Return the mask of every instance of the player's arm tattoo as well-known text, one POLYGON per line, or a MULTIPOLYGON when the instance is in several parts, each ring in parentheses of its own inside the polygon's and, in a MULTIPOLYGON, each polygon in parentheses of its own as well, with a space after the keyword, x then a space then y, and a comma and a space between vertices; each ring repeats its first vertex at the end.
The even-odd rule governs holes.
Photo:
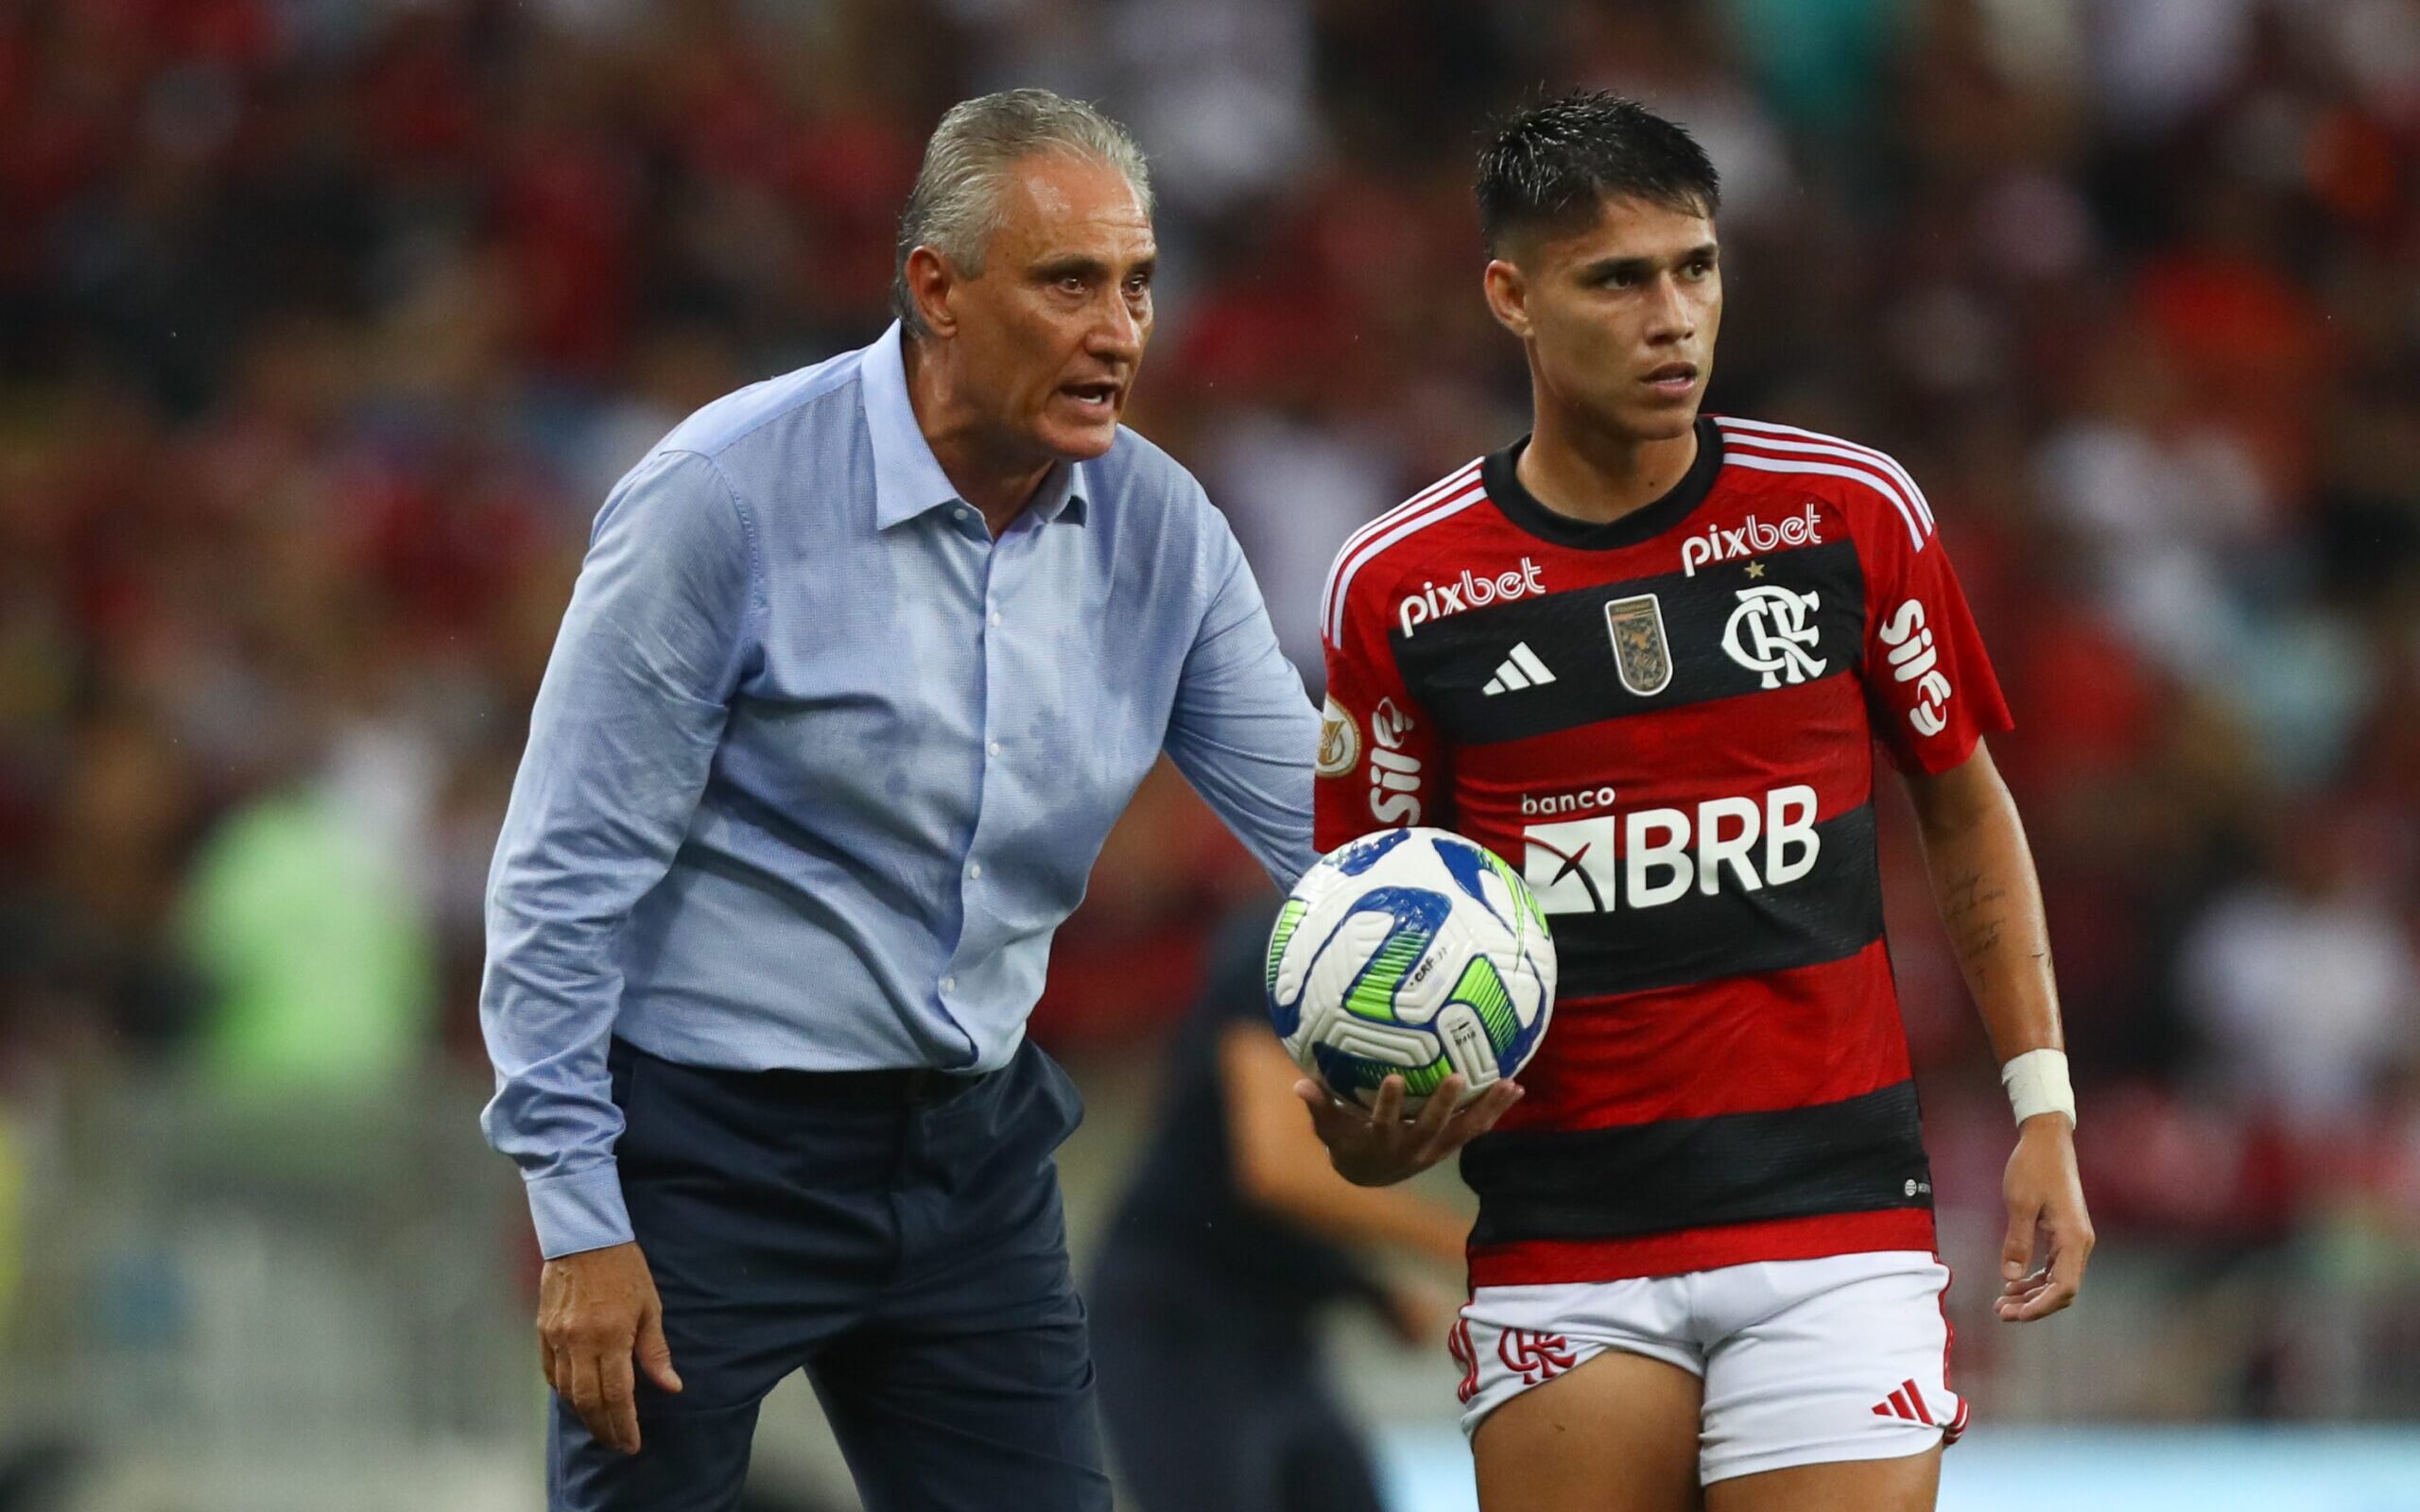
POLYGON ((1999 1057, 2061 1043, 2055 986, 2039 884, 2014 803, 1980 748, 1966 766, 1912 783, 1939 917, 1999 1057))
POLYGON ((1970 869, 1945 883, 1940 893, 1940 913, 1962 966, 1970 971, 1981 965, 1999 947, 2006 919, 2007 888, 1988 881, 1980 870, 1970 869))

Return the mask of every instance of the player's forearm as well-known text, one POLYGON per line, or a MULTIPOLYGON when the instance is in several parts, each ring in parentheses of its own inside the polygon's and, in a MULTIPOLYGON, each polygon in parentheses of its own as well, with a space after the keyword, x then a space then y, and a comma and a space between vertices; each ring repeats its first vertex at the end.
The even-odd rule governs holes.
POLYGON ((1443 1204, 1394 1188, 1364 1188, 1343 1180, 1320 1163, 1297 1171, 1250 1173, 1245 1181, 1246 1195, 1256 1205, 1323 1238, 1347 1246, 1392 1247, 1458 1264, 1462 1257, 1467 1223, 1443 1204))
POLYGON ((1926 855, 1939 910, 1967 986, 1979 1007, 1996 1059, 2003 1063, 2030 1050, 2064 1048, 2045 912, 2037 875, 2014 803, 1984 757, 1982 771, 1921 780, 1914 785, 1926 855))

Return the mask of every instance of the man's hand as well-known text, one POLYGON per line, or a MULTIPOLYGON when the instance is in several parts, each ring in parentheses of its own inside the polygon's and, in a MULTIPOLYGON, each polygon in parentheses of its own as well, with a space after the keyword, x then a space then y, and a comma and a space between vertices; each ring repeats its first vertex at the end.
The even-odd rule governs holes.
POLYGON ((646 1261, 634 1241, 570 1255, 544 1263, 537 1324, 544 1372, 553 1389, 578 1411, 591 1434, 610 1446, 633 1455, 642 1448, 635 1403, 633 1360, 661 1389, 675 1394, 682 1390, 663 1329, 662 1305, 646 1261))
POLYGON ((2044 1113, 2026 1120, 2004 1175, 2004 1192, 2009 1216, 2002 1263, 2003 1295, 1995 1301, 1995 1313, 2003 1321, 2029 1322, 2067 1308, 2079 1292, 2095 1236, 2081 1190, 2070 1124, 2061 1113, 2044 1113), (2037 1228, 2047 1242, 2042 1266, 2033 1268, 2037 1228))
POLYGON ((1520 1087, 1508 1080, 1496 1082, 1465 1106, 1458 1107, 1467 1081, 1458 1073, 1442 1083, 1414 1119, 1407 1121, 1402 1114, 1405 1087, 1400 1075, 1386 1076, 1369 1111, 1335 1096, 1318 1080, 1306 1077, 1295 1083, 1295 1093, 1308 1106, 1314 1128, 1329 1151, 1333 1167, 1348 1180, 1362 1186, 1389 1186, 1425 1170, 1490 1128, 1522 1094, 1520 1087))

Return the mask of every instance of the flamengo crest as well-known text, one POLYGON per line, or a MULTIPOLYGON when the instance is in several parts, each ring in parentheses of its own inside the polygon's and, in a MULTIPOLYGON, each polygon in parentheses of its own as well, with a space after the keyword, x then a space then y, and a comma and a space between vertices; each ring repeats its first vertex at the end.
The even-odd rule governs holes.
POLYGON ((1500 1332, 1495 1351, 1508 1370, 1520 1374, 1525 1385, 1533 1385, 1576 1367, 1577 1356, 1564 1334, 1512 1328, 1500 1332))
POLYGON ((1761 675, 1761 687, 1771 691, 1785 679, 1793 685, 1823 676, 1828 662, 1812 654, 1818 644, 1819 629, 1810 620, 1820 602, 1819 592, 1797 593, 1772 584, 1737 591, 1738 605, 1732 613, 1722 635, 1722 648, 1738 664, 1761 675))

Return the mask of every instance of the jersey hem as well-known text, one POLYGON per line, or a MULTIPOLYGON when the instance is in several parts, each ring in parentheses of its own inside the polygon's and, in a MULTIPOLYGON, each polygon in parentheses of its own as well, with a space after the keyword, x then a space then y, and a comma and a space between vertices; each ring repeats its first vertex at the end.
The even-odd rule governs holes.
POLYGON ((1938 1251, 1933 1214, 1929 1208, 1903 1208, 1763 1221, 1611 1239, 1518 1241, 1468 1248, 1471 1287, 1602 1282, 1685 1273, 1747 1263, 1826 1258, 1837 1255, 1891 1250, 1938 1251))

